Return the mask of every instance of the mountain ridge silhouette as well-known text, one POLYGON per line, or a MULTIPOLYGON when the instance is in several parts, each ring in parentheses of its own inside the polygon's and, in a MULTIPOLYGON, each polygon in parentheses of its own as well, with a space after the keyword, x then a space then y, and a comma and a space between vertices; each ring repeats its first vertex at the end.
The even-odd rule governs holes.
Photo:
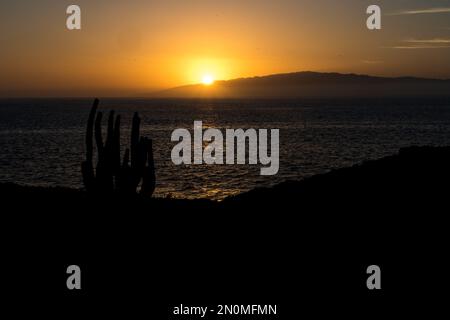
POLYGON ((213 85, 193 84, 175 87, 154 93, 153 97, 194 98, 290 98, 313 97, 372 97, 387 96, 391 97, 428 96, 450 96, 450 79, 438 79, 407 76, 397 77, 385 77, 351 73, 324 73, 309 71, 300 72, 284 73, 216 81, 213 85))

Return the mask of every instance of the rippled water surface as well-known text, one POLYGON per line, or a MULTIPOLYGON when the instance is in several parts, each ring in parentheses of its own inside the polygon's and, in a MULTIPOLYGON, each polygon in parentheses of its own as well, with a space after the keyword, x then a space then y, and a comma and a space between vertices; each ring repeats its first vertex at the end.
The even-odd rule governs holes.
MULTIPOLYGON (((297 179, 314 174, 395 153, 401 147, 413 145, 450 145, 450 103, 443 101, 436 102, 390 101, 337 103, 290 101, 230 101, 103 99, 101 103, 101 109, 115 109, 122 117, 122 145, 128 144, 132 113, 138 110, 142 119, 142 134, 153 138, 155 159, 157 168, 157 195, 192 198, 205 197, 219 199, 260 186, 268 186, 290 179, 297 179), (260 165, 209 165, 176 166, 171 162, 170 153, 175 143, 170 141, 172 131, 177 128, 193 129, 193 120, 203 120, 204 127, 227 128, 280 128, 280 170, 276 176, 259 176, 260 165)), ((10 99, 0 101, 0 182, 13 182, 28 185, 82 187, 80 164, 84 156, 84 134, 91 101, 84 99, 10 99)))

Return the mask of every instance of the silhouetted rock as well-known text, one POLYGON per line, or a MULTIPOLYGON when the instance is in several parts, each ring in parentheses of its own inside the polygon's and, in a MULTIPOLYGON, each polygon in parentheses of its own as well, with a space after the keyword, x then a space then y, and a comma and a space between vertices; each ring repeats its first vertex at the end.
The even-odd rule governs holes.
POLYGON ((229 209, 245 206, 266 210, 292 206, 296 206, 299 212, 305 209, 315 208, 319 210, 325 208, 339 208, 354 212, 360 210, 361 215, 368 211, 379 209, 379 215, 386 215, 386 207, 401 209, 397 214, 403 214, 410 209, 417 208, 416 204, 431 207, 444 203, 449 191, 448 181, 450 181, 450 147, 408 147, 400 150, 399 154, 358 164, 351 167, 334 170, 328 173, 313 176, 301 181, 287 181, 271 188, 260 188, 225 199, 223 205, 229 209))
MULTIPOLYGON (((324 294, 345 294, 345 300, 353 303, 361 291, 352 290, 359 287, 364 293, 367 265, 376 264, 382 267, 386 285, 397 301, 399 291, 410 293, 408 303, 420 303, 417 293, 418 286, 428 294, 443 281, 442 276, 448 268, 446 252, 448 240, 447 219, 450 148, 415 147, 401 150, 399 154, 305 179, 282 183, 272 188, 258 189, 217 202, 208 200, 185 200, 152 198, 138 194, 94 193, 61 188, 24 187, 11 184, 0 184, 0 192, 5 209, 2 213, 5 226, 13 232, 7 243, 14 241, 16 245, 7 261, 20 254, 22 260, 13 267, 25 275, 38 262, 42 286, 56 288, 61 285, 59 281, 49 285, 48 279, 59 273, 64 276, 66 266, 73 263, 84 264, 91 275, 90 292, 117 298, 118 288, 128 295, 136 288, 157 288, 158 295, 164 291, 190 297, 194 287, 206 295, 233 292, 233 297, 272 293, 276 298, 290 285, 297 290, 302 287, 308 295, 318 297, 322 307, 324 294), (114 281, 119 273, 124 281, 118 284, 114 281), (417 272, 424 281, 418 284, 417 272)), ((18 288, 28 288, 29 278, 16 276, 14 285, 18 288), (22 280, 23 286, 18 286, 17 279, 22 280)))

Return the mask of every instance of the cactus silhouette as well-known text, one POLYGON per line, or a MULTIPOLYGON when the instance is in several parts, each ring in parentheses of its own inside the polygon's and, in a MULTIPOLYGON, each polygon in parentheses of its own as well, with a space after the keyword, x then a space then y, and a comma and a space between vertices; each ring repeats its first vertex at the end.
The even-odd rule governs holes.
POLYGON ((110 111, 108 121, 106 141, 103 142, 102 128, 101 126, 103 114, 97 111, 99 100, 95 99, 89 115, 86 133, 86 159, 82 164, 82 168, 83 182, 88 192, 103 193, 119 192, 125 194, 135 194, 140 184, 140 193, 151 197, 155 189, 155 171, 153 153, 152 140, 144 137, 140 137, 140 119, 137 112, 134 114, 132 122, 131 141, 131 147, 126 149, 123 159, 121 162, 120 149, 120 116, 114 117, 114 111, 110 111), (95 171, 93 164, 93 140, 95 135, 97 150, 97 165, 95 171))

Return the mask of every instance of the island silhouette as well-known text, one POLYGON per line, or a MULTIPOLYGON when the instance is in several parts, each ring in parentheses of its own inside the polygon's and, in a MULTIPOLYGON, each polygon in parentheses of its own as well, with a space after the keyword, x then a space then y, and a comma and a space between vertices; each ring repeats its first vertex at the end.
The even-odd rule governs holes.
POLYGON ((235 79, 216 81, 211 85, 195 84, 177 87, 153 93, 150 97, 171 98, 298 98, 353 98, 420 97, 450 96, 450 79, 433 79, 413 77, 381 77, 357 74, 325 73, 306 71, 235 79))

